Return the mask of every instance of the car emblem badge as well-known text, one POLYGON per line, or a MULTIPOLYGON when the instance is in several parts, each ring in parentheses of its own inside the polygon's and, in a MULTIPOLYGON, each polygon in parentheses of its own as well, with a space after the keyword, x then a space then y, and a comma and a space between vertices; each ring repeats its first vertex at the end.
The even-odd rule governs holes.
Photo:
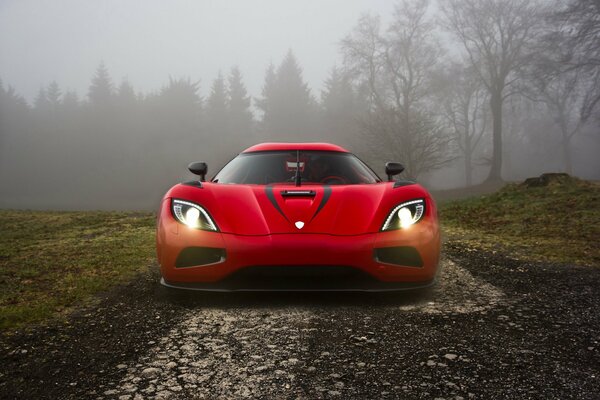
POLYGON ((300 221, 297 221, 296 223, 295 221, 295 225, 298 229, 302 229, 304 226, 304 222, 300 221))

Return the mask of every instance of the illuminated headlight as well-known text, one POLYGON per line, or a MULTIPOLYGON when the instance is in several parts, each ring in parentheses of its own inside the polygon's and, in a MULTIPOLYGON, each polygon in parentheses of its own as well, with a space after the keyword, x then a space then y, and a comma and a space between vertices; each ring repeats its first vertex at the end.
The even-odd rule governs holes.
POLYGON ((208 213, 204 208, 197 204, 183 200, 173 199, 172 202, 172 211, 177 220, 191 228, 210 231, 218 231, 216 225, 208 213))
POLYGON ((418 222, 422 218, 425 213, 425 199, 418 199, 398 204, 390 213, 386 219, 381 229, 383 231, 401 229, 405 229, 418 222))

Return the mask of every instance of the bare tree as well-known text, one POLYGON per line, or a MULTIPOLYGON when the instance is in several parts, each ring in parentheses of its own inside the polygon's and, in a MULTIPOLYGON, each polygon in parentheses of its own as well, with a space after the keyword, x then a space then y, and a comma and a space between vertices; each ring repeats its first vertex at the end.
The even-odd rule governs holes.
POLYGON ((403 0, 396 5, 393 22, 386 33, 381 32, 381 23, 378 17, 364 15, 359 21, 353 32, 342 41, 345 66, 359 84, 367 87, 369 91, 370 109, 363 121, 363 127, 373 143, 377 146, 376 151, 380 155, 399 158, 406 166, 407 174, 414 178, 421 173, 441 167, 449 160, 450 156, 447 152, 449 138, 444 136, 439 122, 431 109, 431 74, 441 53, 441 49, 433 34, 434 28, 427 16, 428 1, 418 2, 403 0))
POLYGON ((559 62, 563 65, 561 71, 571 76, 563 79, 572 80, 576 75, 578 80, 585 79, 586 83, 582 90, 582 99, 579 118, 586 122, 600 103, 600 0, 570 0, 564 8, 553 15, 550 20, 554 29, 546 37, 547 44, 553 47, 555 54, 557 49, 561 49, 559 62), (576 74, 570 73, 574 70, 579 70, 576 74))
MULTIPOLYGON (((579 69, 572 69, 557 74, 552 72, 544 74, 540 71, 533 82, 537 90, 537 100, 545 103, 553 117, 554 123, 559 127, 561 135, 561 145, 565 172, 572 174, 573 170, 571 151, 571 141, 581 130, 588 118, 587 110, 589 97, 587 92, 589 80, 584 79, 583 72, 579 69)), ((550 61, 544 64, 547 67, 552 65, 550 61)), ((554 68, 560 68, 559 64, 554 68)))
POLYGON ((522 68, 529 64, 534 54, 532 46, 541 33, 541 8, 536 0, 447 0, 439 3, 445 16, 445 27, 455 35, 464 47, 471 65, 476 71, 489 93, 493 125, 492 131, 493 141, 493 151, 492 164, 488 180, 501 180, 502 160, 502 109, 505 99, 515 92, 522 68))
POLYGON ((488 94, 476 73, 471 66, 455 63, 450 65, 441 77, 440 82, 444 87, 441 93, 442 114, 448 124, 454 140, 464 160, 465 182, 467 186, 473 185, 472 176, 475 155, 482 139, 488 128, 489 110, 486 106, 488 99, 488 94))

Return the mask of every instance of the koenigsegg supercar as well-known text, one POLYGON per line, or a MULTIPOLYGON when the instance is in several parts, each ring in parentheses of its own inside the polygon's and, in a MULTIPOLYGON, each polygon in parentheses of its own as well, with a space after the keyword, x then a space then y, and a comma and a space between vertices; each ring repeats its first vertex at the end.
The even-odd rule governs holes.
POLYGON ((382 180, 362 161, 342 147, 325 143, 263 143, 246 149, 226 165, 209 181, 205 181, 207 167, 205 163, 192 163, 188 168, 200 179, 175 185, 167 192, 161 203, 157 220, 157 253, 164 285, 177 288, 223 291, 252 290, 340 290, 379 291, 421 288, 435 283, 440 251, 440 236, 436 206, 431 196, 422 186, 407 180, 392 180, 404 169, 400 163, 386 163, 387 181, 382 180))

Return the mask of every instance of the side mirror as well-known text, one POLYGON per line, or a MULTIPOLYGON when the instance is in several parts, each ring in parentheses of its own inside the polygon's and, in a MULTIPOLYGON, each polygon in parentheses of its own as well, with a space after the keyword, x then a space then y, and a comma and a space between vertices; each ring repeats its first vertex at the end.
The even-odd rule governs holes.
POLYGON ((388 177, 388 181, 393 181, 393 176, 396 175, 400 174, 405 169, 403 165, 401 163, 393 162, 387 162, 385 165, 385 173, 386 173, 388 177))
POLYGON ((188 165, 188 167, 189 171, 196 175, 199 175, 201 179, 199 180, 204 181, 205 181, 205 177, 207 172, 207 164, 203 162, 193 162, 188 165))

